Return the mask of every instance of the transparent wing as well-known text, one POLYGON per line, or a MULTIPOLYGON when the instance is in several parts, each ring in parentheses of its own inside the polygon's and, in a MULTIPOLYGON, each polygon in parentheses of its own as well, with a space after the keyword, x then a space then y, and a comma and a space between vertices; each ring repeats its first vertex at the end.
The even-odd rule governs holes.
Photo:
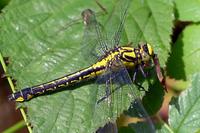
POLYGON ((87 9, 82 12, 82 16, 85 27, 82 44, 82 50, 83 56, 90 59, 90 60, 93 64, 95 59, 95 61, 97 60, 99 56, 104 55, 105 55, 108 50, 107 46, 106 37, 104 33, 103 35, 103 27, 96 19, 95 13, 92 10, 88 9, 87 9))
MULTIPOLYGON (((66 39, 64 39, 66 41, 63 41, 63 38, 66 38, 67 38, 65 32, 67 33, 67 28, 70 28, 71 26, 78 25, 81 23, 84 23, 84 33, 82 39, 81 46, 75 47, 73 46, 78 46, 76 45, 78 44, 69 46, 65 45, 66 47, 61 50, 65 51, 63 50, 65 49, 68 53, 67 57, 63 58, 62 62, 66 64, 67 63, 72 64, 72 63, 68 61, 72 59, 73 56, 73 60, 77 60, 78 59, 79 60, 74 63, 78 62, 80 64, 72 66, 71 72, 72 71, 76 71, 85 67, 89 66, 89 65, 94 63, 98 60, 101 55, 105 55, 107 50, 106 36, 103 33, 103 27, 96 19, 95 13, 91 10, 87 9, 82 12, 82 20, 81 17, 69 22, 64 25, 60 27, 57 26, 54 33, 52 34, 48 33, 45 37, 41 37, 41 41, 45 42, 43 43, 51 44, 51 46, 57 45, 59 45, 54 47, 59 47, 60 45, 59 44, 65 42, 63 43, 68 43, 66 39), (61 42, 56 42, 55 39, 57 40, 61 40, 61 42), (69 50, 67 49, 72 49, 76 52, 70 52, 73 50, 69 50), (56 39, 58 38, 62 38, 62 39, 56 39)), ((47 76, 48 78, 50 73, 43 72, 45 73, 40 75, 46 75, 44 79, 46 79, 47 76)), ((100 14, 98 15, 102 15, 104 14, 100 14)))
MULTIPOLYGON (((98 85, 102 82, 106 82, 106 84, 102 85, 100 85, 99 89, 101 89, 99 95, 99 99, 98 104, 100 108, 105 107, 101 110, 106 110, 107 114, 110 119, 118 117, 125 110, 129 108, 130 109, 134 111, 135 117, 146 119, 145 120, 146 129, 150 132, 155 132, 155 129, 153 124, 141 101, 141 94, 137 87, 133 85, 132 81, 127 70, 122 63, 118 60, 116 60, 111 67, 107 69, 106 73, 98 78, 98 85)), ((138 129, 137 127, 135 131, 139 132, 142 130, 136 130, 138 129)))
MULTIPOLYGON (((109 40, 109 45, 112 49, 115 46, 119 45, 122 42, 120 42, 122 38, 121 38, 124 28, 124 23, 127 15, 128 9, 130 5, 132 0, 118 0, 118 2, 117 0, 114 8, 106 24, 107 34, 108 37, 110 41, 109 40)), ((125 42, 129 42, 127 40, 123 40, 123 44, 125 42)))
POLYGON ((82 16, 84 24, 85 24, 85 28, 82 45, 85 52, 83 55, 88 58, 89 57, 92 63, 93 62, 97 60, 99 56, 106 54, 107 51, 115 46, 119 45, 120 43, 121 35, 123 31, 123 28, 128 9, 129 6, 132 0, 119 0, 115 5, 115 6, 107 21, 105 29, 96 19, 95 13, 92 10, 88 9, 87 9, 82 12, 82 16))

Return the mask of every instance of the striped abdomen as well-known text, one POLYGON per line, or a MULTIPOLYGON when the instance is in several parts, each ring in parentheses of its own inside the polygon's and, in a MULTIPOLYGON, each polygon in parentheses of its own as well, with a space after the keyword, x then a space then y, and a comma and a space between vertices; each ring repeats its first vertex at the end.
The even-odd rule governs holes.
POLYGON ((61 87, 65 87, 78 83, 87 79, 95 78, 97 76, 102 74, 107 69, 105 68, 110 68, 114 69, 119 66, 121 66, 120 63, 116 63, 120 60, 121 63, 127 68, 133 68, 137 65, 148 63, 154 55, 154 53, 152 48, 149 44, 145 44, 138 47, 139 48, 125 47, 116 47, 116 48, 105 53, 105 56, 102 56, 101 60, 100 60, 91 66, 82 70, 79 71, 51 81, 46 83, 24 89, 15 93, 10 96, 9 97, 10 100, 13 100, 21 102, 26 101, 32 98, 33 96, 43 94, 48 91, 52 91, 57 89, 61 87))
POLYGON ((9 96, 9 100, 14 100, 18 102, 21 102, 26 101, 37 95, 39 95, 43 94, 48 91, 53 91, 59 88, 63 87, 67 87, 67 86, 75 84, 88 79, 94 78, 102 72, 100 71, 103 71, 105 67, 97 67, 95 68, 91 66, 87 68, 63 77, 50 81, 46 83, 31 87, 23 89, 9 96))

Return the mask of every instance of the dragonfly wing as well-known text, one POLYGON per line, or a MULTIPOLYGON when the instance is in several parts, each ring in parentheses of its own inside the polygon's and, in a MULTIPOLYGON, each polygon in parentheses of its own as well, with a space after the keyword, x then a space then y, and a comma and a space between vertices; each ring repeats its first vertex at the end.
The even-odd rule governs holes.
POLYGON ((108 68, 106 73, 100 77, 98 79, 98 83, 102 83, 99 81, 109 81, 108 84, 104 84, 105 89, 101 88, 98 89, 104 90, 104 95, 102 90, 99 97, 100 99, 106 95, 107 97, 102 100, 99 104, 103 104, 105 106, 104 111, 107 110, 108 118, 115 118, 119 116, 123 111, 128 109, 128 108, 134 111, 136 117, 143 118, 147 124, 147 129, 152 132, 156 131, 152 122, 149 117, 149 116, 144 107, 141 101, 141 94, 137 87, 133 85, 132 81, 127 70, 124 66, 120 61, 115 61, 113 64, 115 65, 110 67, 116 67, 114 68, 108 68), (105 90, 109 89, 110 94, 105 93, 105 90))
MULTIPOLYGON (((112 48, 113 47, 120 44, 122 42, 120 42, 122 38, 121 38, 124 28, 124 24, 128 11, 128 9, 130 5, 132 0, 118 0, 116 3, 114 8, 113 9, 112 13, 110 15, 109 19, 107 21, 106 25, 106 29, 108 29, 107 34, 108 38, 110 38, 109 46, 110 44, 112 48)), ((128 40, 123 40, 123 42, 128 42, 128 40)), ((125 39, 124 37, 123 39, 125 39)))
POLYGON ((81 51, 83 56, 90 59, 90 60, 93 64, 95 59, 95 62, 101 55, 105 55, 108 50, 107 46, 106 37, 104 33, 103 35, 103 27, 96 19, 95 13, 91 10, 89 9, 87 9, 82 12, 82 16, 83 22, 85 26, 84 29, 85 27, 83 38, 81 51))

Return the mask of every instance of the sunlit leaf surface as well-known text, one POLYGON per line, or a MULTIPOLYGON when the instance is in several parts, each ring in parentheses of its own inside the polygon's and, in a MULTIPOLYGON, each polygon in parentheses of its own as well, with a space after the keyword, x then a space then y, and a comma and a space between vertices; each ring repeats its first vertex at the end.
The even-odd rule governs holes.
MULTIPOLYGON (((84 29, 81 19, 81 12, 85 9, 89 8, 97 12, 102 12, 101 8, 93 1, 73 0, 75 1, 57 0, 12 0, 8 6, 4 9, 0 19, 0 23, 1 27, 0 32, 0 49, 3 55, 10 57, 10 64, 8 67, 9 74, 18 81, 16 89, 20 89, 48 81, 61 76, 68 74, 85 67, 89 58, 82 56, 80 50, 88 50, 81 47, 81 43, 84 29)), ((93 132, 99 127, 104 125, 108 120, 115 119, 120 112, 114 113, 112 118, 109 117, 106 103, 100 107, 96 107, 96 101, 98 98, 98 93, 101 93, 105 90, 99 90, 96 84, 93 83, 81 86, 72 91, 62 91, 48 95, 38 97, 28 102, 24 103, 28 109, 28 118, 33 127, 33 131, 45 133, 54 132, 67 132, 72 133, 79 132, 83 133, 88 132, 93 132)), ((133 46, 137 46, 136 42, 143 41, 147 41, 153 46, 160 59, 161 64, 163 67, 168 57, 170 37, 173 17, 173 4, 167 0, 153 0, 155 1, 134 0, 130 6, 129 11, 125 25, 125 31, 123 34, 122 40, 126 43, 131 41, 135 43, 133 46)), ((110 31, 115 30, 115 27, 106 27, 109 22, 107 20, 110 16, 112 10, 115 5, 116 1, 110 2, 104 0, 100 2, 108 10, 108 14, 99 16, 98 19, 106 28, 106 31, 110 31)), ((130 100, 124 100, 123 106, 121 110, 127 109, 130 104, 130 100)))

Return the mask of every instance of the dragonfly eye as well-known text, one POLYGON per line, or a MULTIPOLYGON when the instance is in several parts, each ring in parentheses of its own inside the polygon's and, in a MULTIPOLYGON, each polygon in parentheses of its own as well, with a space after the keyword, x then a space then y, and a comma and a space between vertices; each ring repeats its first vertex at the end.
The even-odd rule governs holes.
POLYGON ((90 24, 96 20, 95 17, 95 16, 94 12, 90 9, 88 9, 84 10, 81 14, 83 19, 83 21, 85 25, 89 25, 90 24))
POLYGON ((148 44, 144 44, 142 47, 144 52, 146 52, 149 56, 153 56, 154 54, 153 49, 150 44, 146 43, 148 44))

